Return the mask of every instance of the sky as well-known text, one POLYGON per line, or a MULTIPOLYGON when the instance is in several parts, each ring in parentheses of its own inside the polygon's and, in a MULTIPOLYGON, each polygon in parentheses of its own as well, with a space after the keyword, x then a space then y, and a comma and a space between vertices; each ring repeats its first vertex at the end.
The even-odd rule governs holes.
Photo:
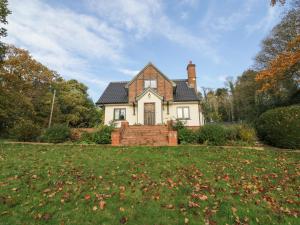
POLYGON ((261 40, 266 37, 274 25, 279 22, 284 10, 282 6, 271 7, 268 0, 134 0, 9 0, 9 9, 13 12, 8 18, 8 35, 4 41, 15 46, 29 50, 33 57, 51 69, 56 71, 66 79, 76 79, 88 86, 90 95, 95 102, 99 98, 110 81, 129 81, 150 61, 171 79, 187 79, 186 66, 190 60, 196 64, 197 82, 199 89, 203 87, 214 88, 223 87, 226 77, 236 77, 254 64, 253 60, 260 48, 261 40))

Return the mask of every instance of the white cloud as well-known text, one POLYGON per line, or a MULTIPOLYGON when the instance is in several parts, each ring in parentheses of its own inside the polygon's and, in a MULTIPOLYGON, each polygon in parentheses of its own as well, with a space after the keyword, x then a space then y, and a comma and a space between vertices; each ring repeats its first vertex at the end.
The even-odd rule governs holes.
MULTIPOLYGON (((210 41, 192 33, 169 18, 165 12, 163 1, 159 0, 146 0, 142 1, 138 0, 122 0, 106 1, 99 4, 97 0, 88 0, 90 7, 90 9, 97 13, 99 16, 108 20, 111 26, 124 29, 132 33, 135 38, 148 38, 150 35, 163 37, 173 42, 194 50, 197 50, 211 59, 216 63, 221 62, 217 52, 211 44, 210 41)), ((194 1, 190 1, 191 4, 194 1)))
POLYGON ((110 62, 118 62, 122 60, 122 52, 124 45, 124 40, 122 34, 119 30, 110 27, 103 21, 98 20, 96 17, 76 13, 70 10, 52 7, 44 2, 36 0, 10 0, 9 6, 13 13, 9 16, 8 35, 6 42, 29 50, 33 56, 51 69, 57 70, 61 74, 70 78, 75 78, 86 82, 104 85, 106 83, 101 81, 87 71, 90 66, 90 60, 96 60, 103 63, 110 62))
POLYGON ((132 77, 136 75, 141 71, 137 70, 133 70, 122 68, 123 69, 119 69, 119 73, 120 72, 124 74, 132 77))

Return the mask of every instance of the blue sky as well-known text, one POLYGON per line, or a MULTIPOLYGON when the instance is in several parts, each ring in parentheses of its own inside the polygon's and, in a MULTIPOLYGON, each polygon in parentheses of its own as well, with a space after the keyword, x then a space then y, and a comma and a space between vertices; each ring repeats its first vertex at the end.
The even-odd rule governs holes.
POLYGON ((76 0, 9 0, 9 6, 13 14, 9 16, 8 35, 5 42, 27 49, 38 60, 67 79, 77 79, 89 86, 89 93, 93 100, 97 100, 109 82, 129 80, 150 61, 156 65, 159 69, 172 79, 186 78, 186 65, 191 60, 196 64, 198 87, 206 87, 215 88, 224 86, 225 77, 235 77, 253 65, 253 58, 259 50, 261 41, 269 32, 274 25, 278 23, 284 9, 282 6, 270 7, 269 0, 177 0, 76 0))

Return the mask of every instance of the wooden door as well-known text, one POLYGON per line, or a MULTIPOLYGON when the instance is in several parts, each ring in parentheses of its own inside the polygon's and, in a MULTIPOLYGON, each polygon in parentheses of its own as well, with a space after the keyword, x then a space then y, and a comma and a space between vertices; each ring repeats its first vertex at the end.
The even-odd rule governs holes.
POLYGON ((155 125, 155 103, 144 103, 144 125, 155 125))

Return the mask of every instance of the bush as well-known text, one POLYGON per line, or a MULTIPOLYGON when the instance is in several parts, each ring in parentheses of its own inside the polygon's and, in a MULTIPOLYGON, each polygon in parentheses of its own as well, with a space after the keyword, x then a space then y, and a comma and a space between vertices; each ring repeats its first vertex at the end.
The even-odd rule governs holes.
POLYGON ((264 141, 269 144, 273 145, 277 147, 288 148, 300 148, 300 105, 293 105, 295 106, 282 107, 266 111, 266 112, 261 115, 256 123, 256 127, 259 137, 264 141))
POLYGON ((111 133, 114 129, 114 126, 101 125, 96 131, 92 133, 83 132, 81 135, 80 142, 88 143, 88 144, 92 143, 101 144, 110 144, 111 142, 111 133))
POLYGON ((200 143, 206 143, 210 145, 224 145, 226 142, 226 138, 227 134, 226 130, 222 125, 214 124, 207 124, 198 130, 198 138, 200 143))
POLYGON ((41 131, 40 127, 33 123, 32 121, 28 120, 21 120, 17 122, 16 122, 15 126, 11 129, 10 128, 10 133, 9 131, 11 137, 14 138, 19 141, 36 141, 41 132, 41 131))
POLYGON ((93 133, 86 132, 82 132, 80 136, 80 142, 83 143, 89 144, 94 143, 93 138, 93 133))
POLYGON ((93 133, 93 141, 97 144, 110 144, 111 142, 111 134, 114 129, 114 127, 112 126, 108 126, 104 125, 104 126, 100 128, 100 129, 93 133))
POLYGON ((238 125, 230 125, 225 127, 226 135, 226 139, 231 141, 235 141, 239 140, 239 138, 240 126, 238 125))
POLYGON ((239 126, 238 132, 238 136, 239 140, 249 143, 253 143, 255 142, 257 138, 256 139, 256 134, 255 129, 249 126, 250 125, 243 124, 239 126))
POLYGON ((226 132, 226 139, 230 141, 241 141, 246 142, 250 144, 254 143, 256 140, 256 134, 255 129, 250 126, 246 124, 237 124, 233 125, 230 125, 226 127, 225 126, 226 132))
POLYGON ((53 126, 45 130, 45 131, 41 137, 40 136, 40 140, 43 142, 56 143, 61 143, 66 141, 70 139, 71 132, 69 127, 63 124, 56 124, 58 125, 53 125, 53 126))
POLYGON ((186 144, 191 143, 189 144, 194 144, 198 142, 198 138, 196 132, 187 128, 183 127, 185 128, 182 128, 177 131, 178 133, 178 139, 180 144, 186 144))

